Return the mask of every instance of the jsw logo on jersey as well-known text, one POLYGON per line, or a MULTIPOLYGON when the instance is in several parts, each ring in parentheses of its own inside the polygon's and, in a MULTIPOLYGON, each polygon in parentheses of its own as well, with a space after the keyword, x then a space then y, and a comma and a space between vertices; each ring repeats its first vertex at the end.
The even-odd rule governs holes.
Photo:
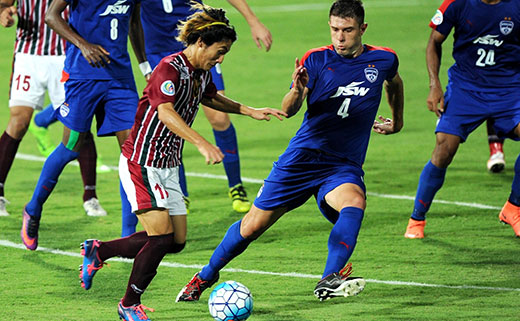
POLYGON ((493 45, 497 47, 499 47, 502 45, 503 41, 504 40, 498 40, 498 35, 485 35, 487 36, 477 38, 472 42, 475 44, 493 45))
POLYGON ((371 88, 364 87, 360 87, 358 86, 364 83, 364 81, 360 82, 353 82, 346 86, 339 86, 335 94, 330 97, 330 98, 334 98, 340 96, 365 96, 371 88))
POLYGON ((106 9, 100 16, 105 16, 111 14, 125 14, 129 11, 130 5, 122 5, 128 0, 118 0, 115 4, 111 5, 108 5, 106 9))

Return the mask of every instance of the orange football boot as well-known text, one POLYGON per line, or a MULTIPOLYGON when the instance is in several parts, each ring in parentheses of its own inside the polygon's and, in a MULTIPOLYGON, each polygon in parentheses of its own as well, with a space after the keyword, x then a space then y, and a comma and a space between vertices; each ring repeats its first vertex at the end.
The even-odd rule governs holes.
POLYGON ((406 231, 404 235, 405 238, 416 239, 420 239, 424 238, 424 229, 426 224, 426 220, 422 221, 419 221, 412 218, 410 218, 408 224, 406 231))
POLYGON ((501 211, 499 215, 499 219, 501 222, 505 224, 509 224, 513 229, 517 237, 520 237, 520 207, 513 204, 508 201, 507 201, 501 211))

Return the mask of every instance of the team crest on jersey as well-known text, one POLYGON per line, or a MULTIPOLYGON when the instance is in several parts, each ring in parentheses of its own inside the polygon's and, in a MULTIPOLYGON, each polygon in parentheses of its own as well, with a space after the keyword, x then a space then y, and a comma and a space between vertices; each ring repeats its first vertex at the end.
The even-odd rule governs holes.
POLYGON ((366 78, 366 79, 372 83, 373 83, 377 80, 378 76, 378 71, 375 67, 374 65, 369 65, 369 67, 365 68, 364 71, 366 78))
POLYGON ((125 14, 129 11, 130 5, 122 5, 128 0, 118 0, 115 4, 111 5, 108 5, 104 12, 99 16, 105 16, 111 14, 125 14))
POLYGON ((65 117, 69 114, 70 110, 69 105, 66 103, 62 103, 59 108, 60 115, 63 117, 65 117))
POLYGON ((507 35, 511 33, 514 27, 514 22, 509 20, 506 17, 506 20, 501 21, 499 25, 500 26, 500 30, 502 34, 507 35))
POLYGON ((163 82, 160 87, 162 93, 168 96, 173 96, 175 93, 175 88, 173 83, 171 80, 167 80, 163 82))
POLYGON ((435 15, 432 17, 431 21, 435 26, 440 25, 443 21, 443 13, 439 10, 437 10, 435 15))

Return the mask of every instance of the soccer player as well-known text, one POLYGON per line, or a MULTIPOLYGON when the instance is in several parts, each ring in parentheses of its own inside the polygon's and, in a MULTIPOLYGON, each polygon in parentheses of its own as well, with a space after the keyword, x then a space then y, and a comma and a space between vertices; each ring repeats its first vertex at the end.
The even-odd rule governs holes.
POLYGON ((304 204, 313 195, 321 212, 333 225, 328 242, 328 256, 323 274, 314 291, 317 298, 324 300, 337 296, 355 295, 363 290, 365 283, 364 279, 350 277, 351 263, 346 265, 355 247, 366 204, 363 166, 371 130, 384 135, 399 132, 403 125, 403 84, 398 72, 398 57, 391 49, 362 44, 362 37, 367 29, 362 2, 358 0, 338 0, 332 4, 329 14, 329 22, 332 44, 324 47, 309 50, 300 61, 296 58, 292 87, 282 100, 282 109, 290 116, 296 114, 301 107, 304 99, 307 99, 307 109, 302 125, 290 142, 286 150, 274 164, 251 209, 243 218, 231 226, 211 257, 209 262, 178 294, 177 301, 194 301, 199 299, 202 292, 218 280, 220 270, 230 261, 241 253, 284 214, 304 204), (384 86, 394 120, 380 116, 375 120, 384 86))
POLYGON ((218 93, 211 79, 210 69, 217 63, 221 63, 236 39, 236 34, 225 15, 225 11, 198 4, 199 11, 187 21, 180 25, 179 40, 186 44, 186 49, 162 59, 152 74, 141 98, 132 130, 122 149, 119 167, 121 180, 132 207, 145 231, 112 241, 87 240, 83 244, 84 259, 80 275, 83 288, 90 289, 94 275, 103 265, 104 260, 117 255, 135 259, 125 295, 119 303, 119 316, 125 320, 148 320, 141 301, 141 296, 156 274, 157 267, 166 253, 178 253, 184 248, 186 240, 186 209, 179 183, 178 169, 185 140, 195 145, 208 164, 220 163, 225 157, 218 147, 213 145, 191 128, 200 102, 218 110, 246 115, 258 120, 270 120, 270 114, 280 119, 287 113, 269 108, 256 109, 238 103, 218 93))
MULTIPOLYGON (((162 58, 170 54, 178 52, 184 49, 183 44, 176 40, 178 22, 186 19, 192 14, 190 0, 165 0, 163 1, 151 1, 142 6, 141 16, 145 38, 145 46, 149 67, 145 63, 141 65, 145 73, 150 72, 162 58)), ((249 210, 251 204, 242 183, 240 169, 238 147, 235 129, 227 113, 221 112, 203 105, 203 110, 213 129, 216 144, 225 155, 223 163, 228 180, 229 194, 232 200, 232 207, 236 212, 245 213, 249 210)), ((263 45, 268 52, 272 43, 271 32, 263 25, 250 8, 245 0, 228 0, 242 15, 250 26, 252 37, 259 49, 263 45)), ((225 89, 220 63, 211 69, 213 81, 222 95, 225 89)), ((187 203, 189 204, 188 192, 184 170, 182 164, 180 170, 180 181, 187 203)))
MULTIPOLYGON (((447 168, 451 162, 458 148, 475 129, 487 119, 494 120, 493 127, 500 138, 520 139, 520 53, 520 1, 482 0, 445 0, 431 20, 430 25, 432 29, 426 51, 427 68, 430 80, 430 90, 427 102, 428 109, 440 117, 436 129, 436 144, 430 160, 425 166, 420 176, 413 211, 404 236, 408 238, 424 238, 424 230, 426 223, 426 214, 430 207, 435 194, 443 184, 447 168), (448 71, 449 80, 444 95, 439 78, 439 71, 443 44, 452 29, 454 29, 453 55, 455 63, 448 71)), ((515 175, 510 196, 499 215, 499 220, 512 226, 516 235, 520 237, 520 157, 514 165, 515 175)))
MULTIPOLYGON (((134 119, 138 98, 127 48, 127 41, 130 29, 131 40, 142 39, 138 23, 129 23, 139 19, 139 11, 134 9, 139 0, 124 0, 118 1, 108 0, 93 2, 85 0, 54 0, 49 7, 45 18, 46 24, 70 44, 67 49, 64 65, 65 91, 65 100, 57 110, 58 118, 64 125, 63 141, 46 160, 31 199, 24 208, 21 235, 22 241, 29 250, 36 250, 38 242, 38 229, 43 205, 52 191, 65 165, 76 158, 84 140, 89 133, 94 115, 97 121, 97 136, 116 135, 121 147, 128 135, 134 119), (61 14, 68 8, 70 16, 69 25, 61 14)), ((134 49, 140 61, 144 60, 144 49, 139 41, 133 41, 134 49)))
MULTIPOLYGON (((0 216, 9 216, 6 207, 8 202, 4 194, 4 185, 20 143, 28 129, 35 108, 41 110, 45 99, 45 92, 48 92, 52 105, 56 108, 62 104, 65 98, 63 84, 60 80, 62 73, 65 56, 65 41, 58 36, 54 31, 45 26, 44 17, 52 1, 18 1, 18 7, 14 6, 14 0, 0 0, 0 24, 5 27, 10 27, 14 25, 16 16, 18 17, 14 58, 9 101, 10 113, 9 121, 6 129, 0 138, 0 216)), ((106 211, 100 206, 96 193, 96 150, 93 139, 89 137, 79 153, 78 159, 84 186, 83 200, 86 213, 90 216, 101 216, 106 215, 106 211)), ((50 153, 49 145, 37 145, 41 152, 50 153)), ((64 19, 68 19, 68 13, 64 12, 64 19)), ((40 134, 47 136, 47 130, 40 134)))

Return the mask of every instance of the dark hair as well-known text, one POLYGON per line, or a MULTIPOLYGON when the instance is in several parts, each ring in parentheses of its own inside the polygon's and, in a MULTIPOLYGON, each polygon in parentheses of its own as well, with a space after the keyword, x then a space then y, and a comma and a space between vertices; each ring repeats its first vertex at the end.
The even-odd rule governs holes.
POLYGON ((358 0, 336 0, 332 5, 330 9, 329 16, 334 16, 342 18, 352 18, 357 20, 360 25, 364 23, 364 18, 365 14, 363 5, 362 1, 358 0))
POLYGON ((234 27, 229 25, 229 21, 226 17, 223 9, 207 6, 192 0, 191 2, 192 10, 198 10, 194 14, 188 17, 188 20, 180 22, 178 29, 179 33, 177 40, 181 41, 187 46, 196 43, 199 38, 203 41, 202 42, 209 46, 216 42, 222 41, 226 39, 232 42, 236 41, 237 37, 234 27))

